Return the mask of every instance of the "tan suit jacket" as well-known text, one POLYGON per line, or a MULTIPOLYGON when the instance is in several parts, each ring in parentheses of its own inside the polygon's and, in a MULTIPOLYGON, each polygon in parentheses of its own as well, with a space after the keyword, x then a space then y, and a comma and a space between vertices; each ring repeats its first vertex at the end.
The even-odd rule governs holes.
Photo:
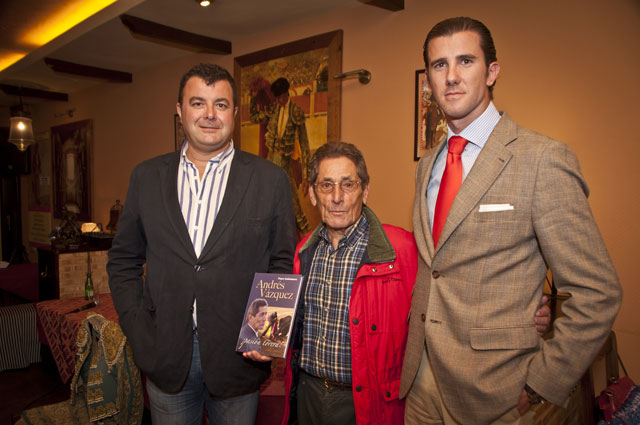
POLYGON ((577 158, 566 145, 517 125, 504 113, 458 192, 445 223, 438 247, 434 248, 429 221, 426 191, 435 159, 444 143, 422 157, 417 169, 413 224, 419 254, 419 267, 411 308, 409 336, 399 396, 404 397, 415 379, 425 343, 445 405, 454 417, 463 424, 489 423, 516 405, 525 382, 547 400, 559 405, 565 404, 572 389, 594 358, 608 334, 621 302, 621 290, 619 281, 588 204, 588 188, 581 174, 577 158), (555 321, 553 338, 545 341, 538 337, 533 318, 543 290, 548 266, 558 290, 572 295, 562 306, 563 316, 555 321), (493 207, 499 211, 480 212, 482 205, 506 204, 514 208, 493 207))

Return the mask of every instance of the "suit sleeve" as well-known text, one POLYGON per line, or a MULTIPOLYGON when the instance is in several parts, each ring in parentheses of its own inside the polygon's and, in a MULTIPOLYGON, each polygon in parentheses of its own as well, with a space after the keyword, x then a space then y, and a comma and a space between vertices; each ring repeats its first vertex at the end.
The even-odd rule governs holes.
POLYGON ((139 196, 140 187, 137 177, 138 167, 132 173, 125 204, 112 247, 109 251, 107 269, 109 280, 109 285, 114 305, 119 316, 119 322, 127 337, 132 339, 132 329, 135 323, 136 311, 142 306, 143 292, 143 277, 144 271, 143 267, 146 261, 146 248, 147 244, 144 230, 140 219, 139 196))
POLYGON ((581 174, 577 158, 565 145, 552 143, 545 149, 538 167, 533 207, 533 224, 542 254, 552 273, 554 282, 559 292, 572 295, 562 303, 562 315, 555 321, 553 337, 545 342, 530 364, 527 382, 532 388, 546 399, 557 405, 564 405, 575 384, 590 365, 607 337, 620 306, 622 293, 617 275, 587 201, 588 189, 581 174))
POLYGON ((278 169, 275 180, 276 190, 275 188, 276 199, 273 205, 273 211, 270 232, 270 249, 269 272, 274 273, 280 272, 290 274, 293 269, 293 258, 296 239, 295 224, 295 219, 291 191, 287 175, 282 169, 278 169))

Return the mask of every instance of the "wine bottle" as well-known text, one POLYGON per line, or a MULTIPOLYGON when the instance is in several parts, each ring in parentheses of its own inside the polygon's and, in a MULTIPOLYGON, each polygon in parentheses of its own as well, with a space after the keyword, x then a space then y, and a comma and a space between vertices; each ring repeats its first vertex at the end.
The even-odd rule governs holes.
POLYGON ((95 300, 94 299, 94 289, 91 274, 91 264, 90 251, 87 252, 88 256, 88 258, 87 265, 88 263, 87 273, 86 277, 84 290, 85 294, 85 299, 91 301, 95 300))

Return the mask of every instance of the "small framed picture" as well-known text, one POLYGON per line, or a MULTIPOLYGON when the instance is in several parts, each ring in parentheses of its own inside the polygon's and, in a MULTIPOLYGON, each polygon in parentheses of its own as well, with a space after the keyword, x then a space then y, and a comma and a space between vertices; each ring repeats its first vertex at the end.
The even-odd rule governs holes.
POLYGON ((432 148, 437 146, 447 136, 447 128, 446 119, 443 111, 437 104, 427 84, 425 69, 415 71, 415 129, 414 152, 414 160, 417 161, 432 148))

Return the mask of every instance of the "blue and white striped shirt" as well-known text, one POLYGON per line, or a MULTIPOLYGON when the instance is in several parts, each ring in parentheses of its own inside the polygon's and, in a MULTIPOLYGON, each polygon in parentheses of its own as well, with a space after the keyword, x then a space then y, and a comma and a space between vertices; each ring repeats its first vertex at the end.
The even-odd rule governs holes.
MULTIPOLYGON (((461 157, 463 168, 463 182, 474 164, 486 142, 502 116, 491 101, 483 113, 457 135, 469 141, 465 147, 461 157)), ((445 169, 448 150, 448 140, 452 137, 456 135, 448 125, 447 143, 439 154, 435 161, 431 174, 427 189, 427 201, 429 209, 429 214, 430 226, 433 227, 433 223, 435 208, 441 180, 445 169)))
MULTIPOLYGON (((233 141, 225 150, 214 158, 209 159, 201 179, 194 163, 187 158, 188 142, 183 145, 177 179, 178 198, 181 210, 191 239, 196 256, 199 257, 206 243, 221 205, 225 192, 232 160, 235 152, 233 141)), ((196 323, 196 305, 194 301, 194 323, 196 323)))

